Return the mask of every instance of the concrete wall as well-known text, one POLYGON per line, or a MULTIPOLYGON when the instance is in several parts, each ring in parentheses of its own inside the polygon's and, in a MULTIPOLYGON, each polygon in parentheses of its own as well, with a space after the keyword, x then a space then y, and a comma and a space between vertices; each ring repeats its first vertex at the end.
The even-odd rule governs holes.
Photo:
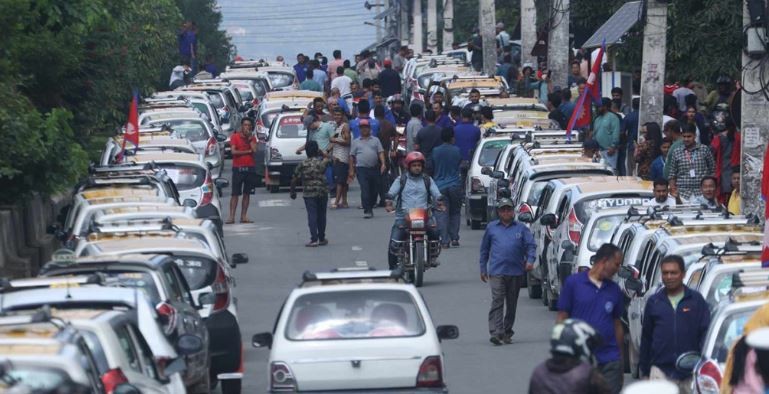
POLYGON ((30 198, 23 204, 0 206, 0 277, 16 278, 36 275, 42 265, 50 260, 52 253, 59 248, 60 242, 47 232, 48 226, 54 223, 60 210, 69 203, 69 199, 63 196, 51 197, 45 197, 37 195, 30 198))

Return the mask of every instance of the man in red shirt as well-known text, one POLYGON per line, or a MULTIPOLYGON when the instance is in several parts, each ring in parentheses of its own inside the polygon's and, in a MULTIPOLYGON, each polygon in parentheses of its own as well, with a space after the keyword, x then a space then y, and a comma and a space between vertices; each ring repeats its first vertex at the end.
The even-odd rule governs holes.
POLYGON ((232 180, 232 195, 230 201, 229 218, 226 224, 233 224, 238 202, 238 196, 242 195, 241 218, 240 223, 253 223, 248 218, 247 212, 250 201, 250 195, 254 194, 257 182, 257 175, 254 154, 257 148, 257 141, 255 137, 252 133, 253 125, 253 120, 245 116, 241 121, 241 127, 239 131, 232 134, 230 141, 232 156, 233 171, 232 180))

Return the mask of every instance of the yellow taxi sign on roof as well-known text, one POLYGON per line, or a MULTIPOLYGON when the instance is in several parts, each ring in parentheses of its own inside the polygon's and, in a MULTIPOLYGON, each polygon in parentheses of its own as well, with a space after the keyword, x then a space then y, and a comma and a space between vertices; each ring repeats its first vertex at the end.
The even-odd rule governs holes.
POLYGON ((0 354, 9 355, 20 355, 24 356, 39 355, 54 355, 58 354, 61 348, 60 344, 53 343, 39 344, 14 344, 11 343, 7 344, 0 344, 0 354))
POLYGON ((202 161, 200 155, 193 153, 173 152, 139 151, 133 156, 127 156, 124 160, 135 163, 140 164, 151 162, 196 162, 201 163, 202 161))
POLYGON ((133 187, 114 187, 94 189, 84 191, 79 193, 84 198, 87 200, 91 200, 105 198, 127 196, 158 196, 158 191, 153 188, 141 188, 131 186, 133 187))
POLYGON ((87 239, 91 242, 104 240, 121 239, 130 239, 155 238, 171 238, 177 235, 176 231, 168 230, 156 230, 152 231, 135 231, 121 232, 99 233, 92 233, 88 234, 87 239))
POLYGON ((267 100, 271 100, 281 98, 309 98, 313 99, 317 97, 323 97, 323 92, 318 92, 306 90, 291 90, 289 91, 274 91, 266 93, 264 98, 267 100))
POLYGON ((539 103, 537 99, 533 98, 515 97, 511 97, 507 98, 489 98, 485 101, 491 106, 494 107, 498 106, 525 105, 535 105, 539 103))
POLYGON ((447 83, 447 89, 470 88, 500 88, 504 86, 504 85, 500 77, 489 78, 466 79, 462 79, 452 80, 447 83))
MULTIPOLYGON (((750 224, 724 223, 726 224, 713 224, 686 226, 675 226, 666 228, 669 234, 674 235, 703 234, 702 235, 709 238, 708 233, 726 233, 735 232, 733 239, 741 243, 748 243, 762 240, 763 236, 761 235, 762 229, 758 226, 750 224)), ((726 241, 723 234, 710 241, 716 242, 722 239, 726 241)), ((692 239, 687 242, 681 241, 684 243, 698 243, 698 239, 692 239)))

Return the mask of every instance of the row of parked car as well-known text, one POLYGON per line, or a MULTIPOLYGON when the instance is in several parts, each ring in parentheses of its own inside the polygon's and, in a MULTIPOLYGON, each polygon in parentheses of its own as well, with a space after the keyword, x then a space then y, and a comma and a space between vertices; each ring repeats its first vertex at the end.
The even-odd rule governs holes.
POLYGON ((516 205, 518 219, 530 228, 537 243, 537 263, 526 279, 529 298, 540 298, 549 309, 555 310, 562 285, 568 276, 591 266, 591 258, 603 243, 612 243, 620 247, 624 256, 623 268, 616 279, 626 295, 626 313, 623 320, 626 331, 627 370, 637 376, 642 322, 646 301, 662 287, 660 264, 665 256, 675 254, 683 256, 687 270, 685 283, 702 294, 712 308, 712 324, 698 364, 694 369, 693 390, 698 393, 717 393, 729 346, 741 335, 743 324, 755 310, 769 300, 767 293, 745 294, 745 284, 757 285, 750 275, 761 270, 760 255, 763 234, 757 218, 733 215, 699 206, 658 206, 653 203, 652 183, 633 177, 617 177, 610 166, 583 155, 578 135, 567 138, 564 132, 541 130, 505 133, 502 129, 482 139, 477 148, 468 179, 468 208, 475 211, 467 221, 495 219, 494 201, 502 197, 510 197, 516 205), (488 186, 473 178, 476 171, 488 178, 488 186), (483 197, 484 211, 473 200, 483 197))
POLYGON ((223 241, 222 218, 219 196, 229 182, 221 176, 225 158, 225 145, 230 133, 238 127, 241 118, 252 108, 260 88, 271 89, 271 85, 248 79, 198 81, 173 91, 157 93, 139 104, 139 146, 124 145, 122 130, 107 141, 98 164, 91 166, 88 176, 75 186, 70 206, 66 207, 50 230, 61 240, 63 248, 56 252, 52 260, 39 269, 38 277, 1 281, 0 286, 0 352, 6 361, 0 387, 80 393, 208 393, 218 385, 225 394, 240 393, 243 373, 243 355, 234 270, 249 259, 242 253, 229 254, 223 241))

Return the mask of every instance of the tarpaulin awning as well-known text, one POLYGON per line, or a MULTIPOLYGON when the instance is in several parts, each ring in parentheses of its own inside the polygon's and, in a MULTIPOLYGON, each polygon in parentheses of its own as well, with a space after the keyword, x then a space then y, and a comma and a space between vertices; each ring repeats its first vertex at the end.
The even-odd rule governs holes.
POLYGON ((641 19, 643 7, 643 1, 632 1, 625 4, 619 9, 582 45, 582 48, 589 49, 601 47, 604 40, 607 46, 621 42, 622 37, 641 19))

